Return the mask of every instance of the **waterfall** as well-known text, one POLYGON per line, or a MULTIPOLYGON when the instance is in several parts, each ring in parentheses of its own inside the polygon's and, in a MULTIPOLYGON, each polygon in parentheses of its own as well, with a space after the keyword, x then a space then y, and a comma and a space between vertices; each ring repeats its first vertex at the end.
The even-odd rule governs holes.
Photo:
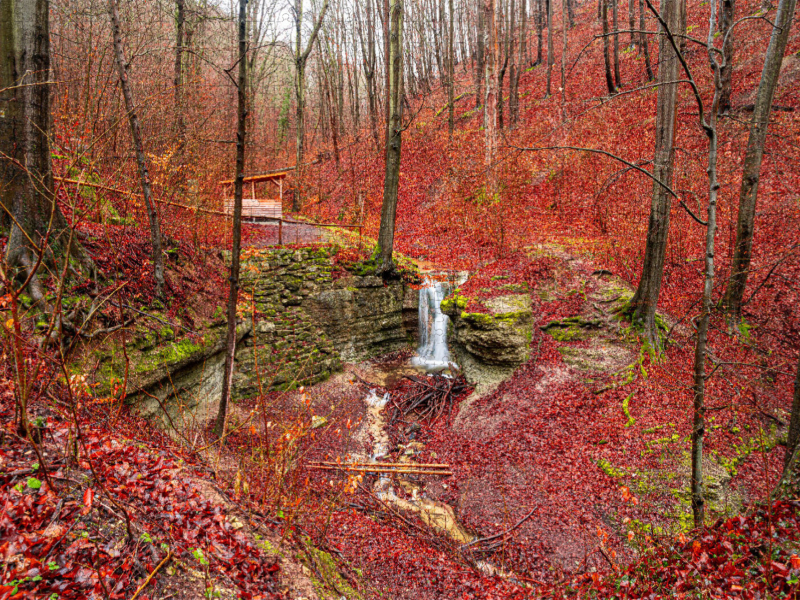
POLYGON ((444 371, 450 367, 450 355, 447 344, 447 333, 448 317, 441 310, 440 305, 448 290, 447 284, 433 281, 429 279, 424 287, 419 290, 419 329, 420 345, 417 351, 417 356, 412 359, 412 364, 422 367, 429 371, 444 371))

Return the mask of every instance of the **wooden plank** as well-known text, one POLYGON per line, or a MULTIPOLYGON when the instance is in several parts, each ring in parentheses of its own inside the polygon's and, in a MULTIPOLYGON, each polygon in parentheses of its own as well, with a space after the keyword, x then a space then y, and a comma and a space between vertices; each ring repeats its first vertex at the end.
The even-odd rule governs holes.
MULTIPOLYGON (((285 178, 288 174, 286 171, 275 173, 249 176, 243 178, 243 183, 254 183, 278 180, 285 178)), ((236 180, 224 180, 219 182, 222 186, 229 185, 233 185, 236 180)))
MULTIPOLYGON (((280 200, 274 199, 260 199, 244 198, 242 201, 242 216, 245 218, 259 217, 264 218, 281 218, 282 214, 282 206, 280 200)), ((232 214, 233 210, 234 200, 226 199, 224 202, 224 209, 227 214, 232 214)))

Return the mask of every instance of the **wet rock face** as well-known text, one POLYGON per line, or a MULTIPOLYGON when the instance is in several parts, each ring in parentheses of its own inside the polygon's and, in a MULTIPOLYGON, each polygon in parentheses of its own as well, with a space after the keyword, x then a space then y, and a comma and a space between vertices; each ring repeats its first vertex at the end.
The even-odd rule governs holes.
POLYGON ((340 279, 333 283, 332 289, 326 289, 310 295, 303 300, 302 307, 311 318, 316 321, 339 353, 342 360, 353 362, 369 358, 403 348, 413 341, 404 324, 404 302, 407 287, 401 282, 392 282, 386 285, 381 278, 370 276, 354 276, 340 279))
MULTIPOLYGON (((385 284, 381 278, 367 275, 333 279, 332 247, 294 249, 272 249, 247 254, 242 261, 241 290, 253 298, 239 325, 232 395, 234 399, 252 397, 261 390, 290 389, 323 381, 342 368, 342 361, 359 361, 400 349, 413 342, 411 332, 416 330, 416 292, 400 281, 385 284), (415 313, 412 328, 407 330, 403 320, 412 309, 415 313)), ((181 428, 189 422, 214 416, 219 400, 224 369, 226 326, 223 306, 219 306, 212 321, 198 329, 198 337, 177 339, 171 329, 155 334, 146 328, 129 336, 124 353, 120 341, 114 341, 87 358, 87 364, 95 365, 98 392, 107 393, 111 381, 122 381, 126 373, 125 361, 129 360, 128 399, 144 414, 181 428)))
POLYGON ((407 286, 399 281, 385 285, 381 278, 369 275, 346 277, 334 280, 332 276, 332 249, 324 247, 294 250, 282 249, 267 250, 252 254, 244 261, 242 290, 253 293, 257 313, 253 336, 245 341, 245 348, 237 354, 236 393, 244 397, 257 392, 256 372, 261 372, 262 387, 286 388, 312 384, 327 379, 332 373, 341 369, 342 361, 359 361, 399 349, 409 344, 411 340, 403 324, 403 310, 407 286), (273 368, 271 373, 264 374, 265 369, 273 368))
POLYGON ((452 327, 449 338, 453 352, 468 381, 485 385, 490 385, 492 381, 505 379, 515 368, 528 360, 530 356, 530 343, 532 335, 532 314, 530 297, 523 293, 497 297, 486 302, 489 313, 470 313, 456 309, 450 311, 452 327))

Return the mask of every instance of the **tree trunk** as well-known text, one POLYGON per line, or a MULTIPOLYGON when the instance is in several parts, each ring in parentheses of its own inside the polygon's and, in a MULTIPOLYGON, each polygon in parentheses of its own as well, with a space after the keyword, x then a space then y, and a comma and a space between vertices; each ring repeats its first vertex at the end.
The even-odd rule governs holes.
POLYGON ((622 86, 621 82, 619 56, 619 39, 618 0, 611 0, 612 4, 612 9, 613 29, 614 33, 613 40, 613 54, 614 66, 615 86, 618 91, 622 86))
POLYGON ((646 26, 644 4, 644 0, 639 0, 639 21, 640 25, 639 28, 641 32, 640 35, 640 44, 643 50, 646 72, 648 81, 651 81, 655 78, 652 70, 649 48, 649 42, 645 30, 646 26))
POLYGON ((177 179, 177 187, 185 198, 187 177, 185 159, 186 135, 186 128, 183 103, 183 58, 185 14, 185 0, 176 0, 176 40, 174 74, 174 101, 176 137, 175 168, 177 179))
POLYGON ((735 4, 735 0, 721 0, 720 26, 719 31, 723 38, 723 64, 720 73, 722 92, 720 98, 720 105, 719 110, 720 114, 728 114, 731 107, 732 79, 734 43, 734 33, 732 27, 734 22, 735 4))
POLYGON ((0 5, 0 103, 3 116, 0 120, 0 150, 9 158, 0 158, 0 205, 0 231, 10 234, 5 256, 9 266, 17 266, 25 262, 36 263, 34 254, 45 236, 50 232, 50 245, 57 244, 60 234, 67 229, 67 223, 54 197, 49 138, 51 131, 50 99, 51 91, 47 83, 50 79, 49 0, 4 0, 0 5))
MULTIPOLYGON (((678 83, 671 83, 677 80, 680 67, 679 60, 666 36, 662 35, 659 44, 658 92, 657 103, 655 150, 653 168, 654 179, 648 230, 642 274, 638 287, 630 303, 633 323, 642 329, 647 340, 654 349, 660 347, 660 341, 655 321, 655 317, 661 284, 668 236, 671 199, 669 192, 656 181, 671 186, 674 154, 673 144, 676 121, 676 102, 678 83)), ((671 31, 682 31, 680 0, 661 0, 660 13, 671 31)))
POLYGON ((387 57, 389 111, 390 117, 387 129, 386 161, 382 211, 378 242, 378 249, 381 262, 379 270, 384 277, 394 276, 393 248, 398 196, 401 152, 402 116, 402 58, 403 4, 402 0, 391 0, 388 18, 390 30, 389 43, 389 53, 387 57))
POLYGON ((513 127, 519 122, 519 83, 527 51, 527 19, 526 0, 520 0, 520 23, 518 31, 518 53, 516 63, 512 67, 510 98, 509 104, 511 125, 513 127))
POLYGON ((543 58, 543 33, 545 17, 544 16, 543 0, 536 0, 537 4, 537 15, 536 19, 537 35, 537 57, 534 64, 538 65, 542 64, 543 58))
POLYGON ((361 23, 359 19, 358 23, 359 27, 359 32, 362 42, 362 49, 365 79, 366 79, 370 118, 370 126, 373 139, 377 151, 380 152, 380 140, 378 122, 378 107, 380 103, 377 94, 377 82, 375 76, 376 65, 377 61, 375 43, 375 20, 373 10, 373 2, 370 0, 366 2, 366 15, 367 41, 365 47, 361 30, 361 23))
POLYGON ((454 62, 455 58, 454 55, 455 51, 454 46, 454 5, 453 0, 448 0, 449 23, 448 38, 448 128, 449 136, 452 140, 454 129, 454 62))
POLYGON ((794 387, 794 394, 787 441, 785 459, 784 478, 787 474, 786 471, 792 467, 792 459, 800 447, 800 360, 798 360, 797 372, 794 387))
POLYGON ((610 36, 608 18, 608 2, 611 0, 600 0, 601 4, 601 15, 603 35, 603 47, 605 74, 607 87, 609 94, 615 94, 616 90, 611 70, 610 51, 610 36))
POLYGON ((780 0, 773 30, 766 55, 756 99, 749 135, 743 170, 742 184, 740 190, 736 238, 731 267, 731 277, 727 287, 724 303, 732 320, 740 321, 743 298, 750 268, 757 194, 764 147, 774 94, 778 79, 796 5, 796 0, 780 0))
POLYGON ((561 65, 561 93, 562 115, 562 120, 566 121, 566 73, 567 51, 568 42, 567 37, 568 0, 562 0, 562 42, 561 65))
MULTIPOLYGON (((505 34, 502 49, 503 62, 498 74, 498 90, 497 94, 498 118, 498 129, 503 130, 505 123, 505 108, 503 91, 505 75, 508 67, 510 55, 512 51, 510 44, 511 35, 514 25, 513 17, 509 19, 506 13, 506 7, 510 5, 500 0, 501 28, 497 28, 505 34)), ((509 0, 511 9, 509 13, 514 14, 514 0, 509 0)))
POLYGON ((632 50, 636 45, 635 21, 635 14, 636 0, 628 0, 628 24, 630 32, 630 42, 629 46, 632 50))
POLYGON ((720 98, 723 90, 720 74, 722 63, 714 52, 713 42, 717 34, 714 25, 717 21, 716 3, 711 3, 711 26, 707 41, 709 63, 712 69, 714 84, 714 94, 707 122, 699 106, 701 124, 709 140, 708 163, 707 168, 709 191, 704 269, 704 284, 701 314, 698 324, 694 366, 693 405, 691 496, 695 529, 701 527, 705 524, 705 504, 703 478, 703 450, 705 430, 705 385, 707 377, 705 369, 710 318, 713 305, 713 289, 715 273, 715 260, 716 210, 720 185, 717 178, 718 146, 717 125, 720 98))
POLYGON ((478 4, 477 12, 478 28, 477 39, 476 46, 477 44, 476 84, 476 108, 481 106, 483 95, 482 85, 485 74, 485 40, 486 36, 485 31, 486 26, 485 21, 485 15, 482 4, 483 0, 477 0, 478 4))
POLYGON ((296 156, 295 179, 295 190, 292 209, 295 213, 302 209, 303 191, 304 150, 305 132, 304 122, 305 112, 305 70, 308 57, 315 42, 329 4, 329 0, 325 0, 305 49, 303 49, 302 38, 303 0, 295 0, 295 31, 296 39, 294 60, 296 73, 295 85, 296 89, 296 156))
POLYGON ((232 388, 236 344, 237 306, 239 286, 242 206, 245 152, 246 120, 247 114, 246 99, 247 81, 247 39, 246 34, 247 12, 247 0, 239 0, 238 32, 239 62, 237 89, 238 104, 235 178, 234 187, 234 209, 232 231, 232 250, 229 283, 230 282, 227 313, 226 357, 221 399, 214 429, 214 434, 218 439, 224 435, 228 403, 230 399, 232 388))
POLYGON ((154 276, 156 284, 156 297, 163 297, 164 289, 164 272, 162 252, 162 242, 159 221, 153 200, 150 180, 136 107, 128 81, 127 64, 123 51, 118 6, 118 0, 109 0, 109 11, 112 24, 113 42, 116 65, 129 123, 140 175, 145 205, 151 230, 152 258, 154 265, 154 276))
MULTIPOLYGON (((390 116, 390 77, 391 67, 389 66, 390 44, 390 4, 391 0, 383 0, 384 55, 385 65, 385 87, 384 116, 384 148, 388 147, 389 141, 388 137, 390 116)), ((423 57, 425 57, 425 51, 423 46, 423 57)), ((424 37, 422 42, 424 46, 424 37)))
POLYGON ((554 64, 553 30, 553 13, 552 4, 553 0, 545 0, 547 7, 547 29, 548 33, 547 50, 547 65, 546 88, 546 97, 550 97, 551 93, 552 68, 554 64))
POLYGON ((442 36, 440 34, 441 26, 441 22, 443 18, 443 0, 435 0, 435 5, 432 10, 433 35, 434 49, 434 56, 440 81, 443 87, 446 85, 446 70, 444 66, 442 45, 440 41, 442 36))
POLYGON ((486 98, 484 104, 485 108, 484 113, 485 141, 486 148, 485 153, 485 165, 487 181, 486 190, 487 199, 492 199, 495 192, 494 179, 492 169, 497 146, 497 75, 496 70, 499 59, 499 45, 497 37, 496 14, 495 0, 484 0, 483 8, 486 28, 486 45, 487 51, 485 77, 486 98))

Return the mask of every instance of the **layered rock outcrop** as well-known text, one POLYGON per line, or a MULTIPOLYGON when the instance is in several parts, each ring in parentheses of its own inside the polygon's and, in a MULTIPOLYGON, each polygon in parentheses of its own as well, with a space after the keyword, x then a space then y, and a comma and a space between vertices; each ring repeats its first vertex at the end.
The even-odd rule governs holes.
POLYGON ((514 369, 528 360, 530 356, 530 344, 532 337, 532 313, 530 296, 526 294, 512 294, 498 297, 485 301, 487 312, 476 313, 465 311, 467 303, 465 298, 456 295, 442 302, 442 310, 452 319, 448 339, 452 353, 469 383, 478 384, 481 390, 507 378, 514 369))

